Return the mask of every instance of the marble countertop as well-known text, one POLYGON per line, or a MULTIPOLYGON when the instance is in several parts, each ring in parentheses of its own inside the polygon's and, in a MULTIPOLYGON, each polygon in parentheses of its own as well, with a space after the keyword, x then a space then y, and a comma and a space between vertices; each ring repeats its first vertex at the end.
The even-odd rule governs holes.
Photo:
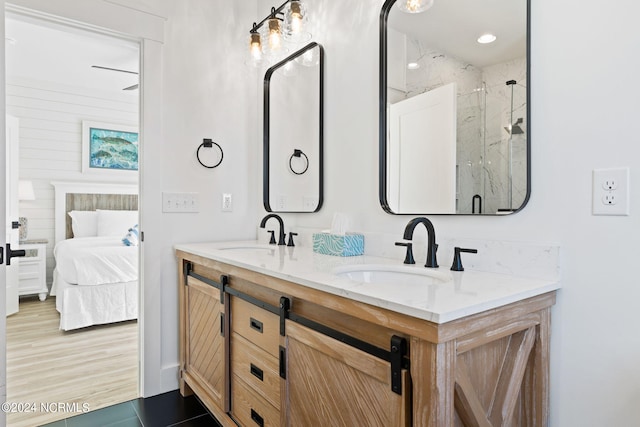
MULTIPOLYGON (((444 281, 427 281, 423 284, 396 282, 392 283, 365 283, 338 276, 333 272, 341 267, 359 265, 387 265, 393 267, 403 266, 402 260, 370 256, 338 257, 314 253, 310 247, 291 247, 261 244, 255 241, 232 241, 228 242, 178 244, 175 249, 299 284, 304 286, 440 324, 559 289, 560 284, 556 281, 469 270, 458 272, 449 271, 449 266, 442 262, 440 267, 434 270, 444 281)), ((425 269, 420 263, 406 268, 425 269)))

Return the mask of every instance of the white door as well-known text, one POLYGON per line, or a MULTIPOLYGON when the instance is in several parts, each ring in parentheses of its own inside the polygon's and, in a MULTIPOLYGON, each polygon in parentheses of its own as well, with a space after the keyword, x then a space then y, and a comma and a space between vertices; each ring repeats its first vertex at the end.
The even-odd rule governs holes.
MULTIPOLYGON (((13 227, 13 222, 18 220, 19 216, 18 207, 18 147, 19 143, 18 136, 19 120, 15 117, 7 115, 6 120, 6 214, 5 223, 6 221, 6 241, 1 243, 10 243, 12 250, 18 249, 19 241, 19 230, 13 227)), ((18 312, 18 266, 16 260, 6 267, 6 314, 7 316, 18 312)), ((5 252, 4 257, 8 256, 5 252)))
POLYGON ((426 212, 436 214, 455 213, 456 181, 456 84, 451 83, 394 104, 389 106, 389 135, 390 141, 388 155, 388 202, 393 211, 399 213, 413 213, 426 212))

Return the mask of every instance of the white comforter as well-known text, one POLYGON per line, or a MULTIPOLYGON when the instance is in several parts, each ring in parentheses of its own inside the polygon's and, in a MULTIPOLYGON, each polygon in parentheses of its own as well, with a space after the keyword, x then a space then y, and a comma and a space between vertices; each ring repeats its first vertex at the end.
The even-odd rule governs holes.
POLYGON ((120 237, 84 237, 64 240, 55 246, 54 251, 57 272, 65 282, 85 286, 134 281, 138 279, 138 246, 125 246, 120 237))

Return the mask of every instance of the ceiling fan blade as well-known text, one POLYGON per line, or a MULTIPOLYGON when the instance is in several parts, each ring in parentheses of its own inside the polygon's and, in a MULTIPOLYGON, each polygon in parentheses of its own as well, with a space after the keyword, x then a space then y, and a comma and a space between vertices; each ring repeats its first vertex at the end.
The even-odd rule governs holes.
POLYGON ((113 71, 126 73, 138 75, 140 73, 133 71, 125 70, 108 67, 101 66, 95 65, 90 66, 93 68, 108 70, 113 71))
POLYGON ((139 85, 138 84, 134 84, 134 85, 127 87, 123 88, 123 90, 134 90, 138 89, 139 85))

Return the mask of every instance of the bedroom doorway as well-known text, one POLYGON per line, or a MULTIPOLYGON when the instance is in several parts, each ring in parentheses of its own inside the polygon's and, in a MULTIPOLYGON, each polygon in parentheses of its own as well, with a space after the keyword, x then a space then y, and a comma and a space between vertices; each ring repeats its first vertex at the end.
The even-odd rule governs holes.
MULTIPOLYGON (((33 197, 19 199, 19 215, 27 221, 21 221, 21 243, 30 256, 17 262, 19 270, 18 289, 20 300, 17 313, 7 317, 7 401, 48 403, 55 402, 73 403, 72 411, 94 410, 140 396, 139 377, 139 326, 129 313, 121 317, 101 317, 103 308, 117 308, 123 297, 131 306, 131 270, 126 279, 109 278, 109 285, 122 285, 121 289, 105 291, 111 297, 93 308, 98 311, 88 314, 89 319, 75 319, 60 331, 62 310, 77 300, 84 306, 82 294, 72 294, 61 307, 61 292, 54 296, 34 292, 32 282, 45 283, 49 289, 56 276, 54 249, 60 239, 56 232, 57 213, 53 182, 81 184, 83 189, 75 211, 80 211, 88 199, 100 201, 93 208, 112 213, 98 216, 98 212, 89 227, 116 230, 107 232, 123 245, 122 238, 132 239, 131 232, 138 221, 123 220, 127 225, 118 224, 118 211, 135 209, 97 196, 103 186, 115 187, 118 193, 124 187, 139 188, 137 139, 140 110, 138 79, 140 43, 15 13, 5 13, 6 39, 6 110, 20 121, 18 179, 33 188, 33 197), (117 167, 91 167, 91 160, 99 160, 107 157, 117 162, 117 167), (103 143, 102 150, 91 151, 92 135, 103 143), (131 165, 135 153, 136 168, 131 165)), ((11 427, 38 425, 71 416, 70 412, 8 413, 7 425, 11 427)), ((93 237, 85 234, 88 224, 68 222, 76 237, 93 237)), ((75 281, 60 275, 60 281, 78 289, 75 281)), ((139 309, 137 281, 139 274, 136 270, 135 309, 139 309)), ((104 283, 86 283, 105 293, 104 283)), ((76 277, 91 273, 75 271, 76 277)))

